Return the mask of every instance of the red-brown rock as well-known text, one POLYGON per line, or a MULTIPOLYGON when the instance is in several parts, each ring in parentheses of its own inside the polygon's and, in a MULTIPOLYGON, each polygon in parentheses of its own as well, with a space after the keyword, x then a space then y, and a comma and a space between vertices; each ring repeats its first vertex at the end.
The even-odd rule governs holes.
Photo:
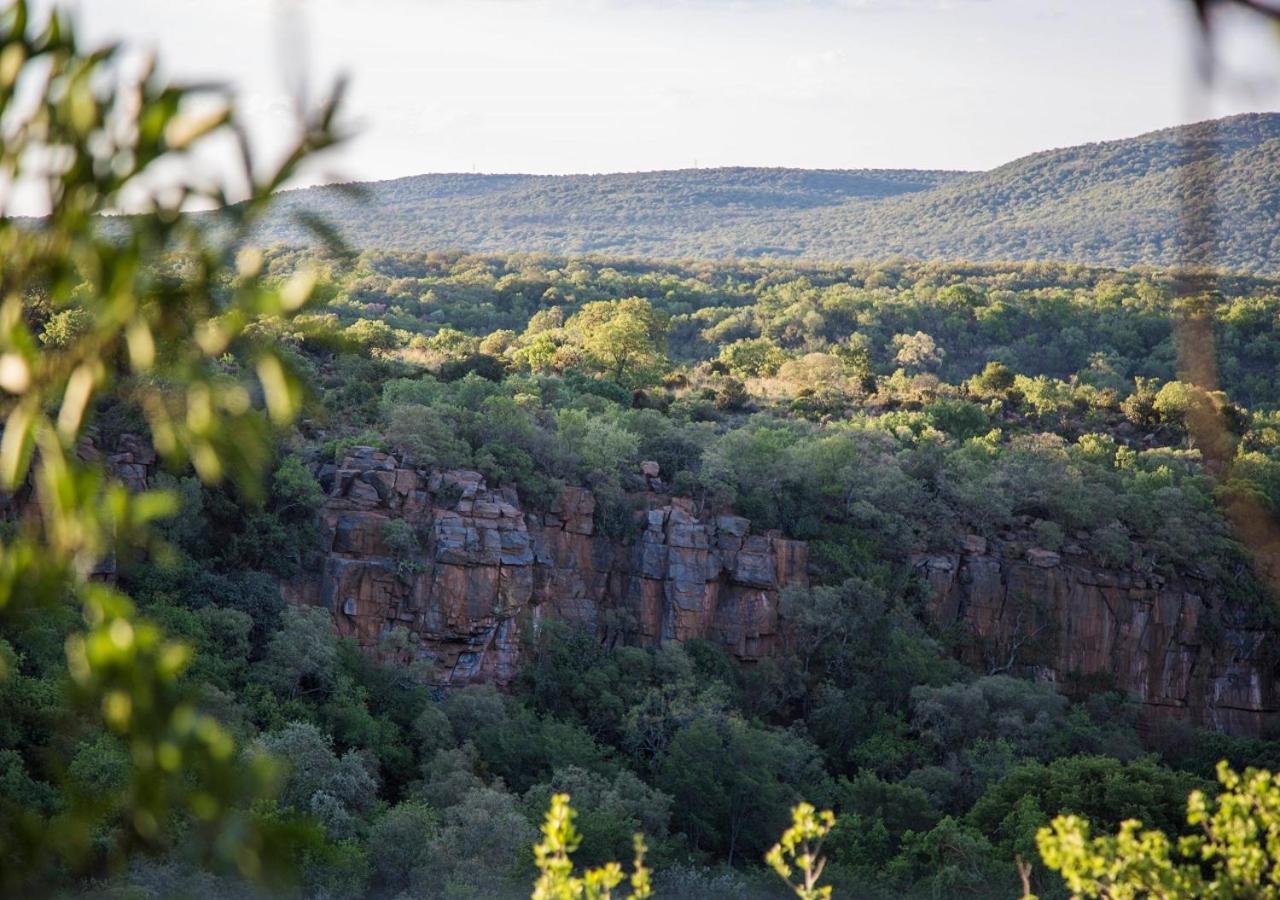
POLYGON ((478 473, 417 471, 369 448, 358 448, 324 479, 331 491, 320 513, 324 563, 316 586, 289 585, 290 596, 310 598, 332 610, 340 631, 374 654, 394 627, 408 628, 419 659, 433 663, 433 681, 451 685, 484 678, 504 683, 514 676, 524 635, 548 617, 577 622, 600 631, 622 627, 617 638, 644 645, 698 638, 719 641, 746 662, 771 654, 778 640, 778 592, 788 584, 807 584, 807 545, 774 535, 752 535, 747 520, 731 516, 703 519, 690 499, 645 494, 656 505, 639 518, 637 540, 627 545, 595 534, 595 498, 586 488, 566 487, 539 522, 523 514, 511 490, 490 490, 478 473), (383 536, 389 520, 407 520, 424 543, 411 559, 392 559, 383 536))
POLYGON ((961 653, 967 662, 984 671, 1022 671, 1067 687, 1084 676, 1100 676, 1143 705, 1145 723, 1174 719, 1233 733, 1258 734, 1280 711, 1273 675, 1278 658, 1274 633, 1224 600, 1213 598, 1209 585, 1186 577, 1164 579, 1158 589, 1130 573, 1062 562, 1055 553, 1032 550, 1024 561, 991 555, 936 554, 918 557, 917 568, 931 585, 930 613, 942 626, 964 625, 973 637, 961 653))

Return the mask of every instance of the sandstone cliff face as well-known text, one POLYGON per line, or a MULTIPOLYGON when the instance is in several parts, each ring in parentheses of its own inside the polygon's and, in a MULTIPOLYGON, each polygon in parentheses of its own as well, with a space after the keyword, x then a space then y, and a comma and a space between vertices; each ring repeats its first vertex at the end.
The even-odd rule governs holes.
POLYGON ((583 623, 604 638, 644 645, 701 638, 722 643, 741 660, 756 660, 771 653, 778 638, 778 598, 782 586, 807 583, 807 545, 772 534, 752 535, 747 520, 732 515, 700 519, 690 501, 657 493, 642 494, 645 507, 637 513, 633 539, 621 542, 596 535, 594 496, 582 488, 566 488, 545 515, 523 511, 513 490, 491 490, 477 472, 417 470, 370 448, 359 448, 339 466, 325 466, 317 473, 328 497, 321 511, 322 561, 319 572, 287 589, 294 601, 319 603, 333 611, 339 629, 370 651, 395 653, 430 665, 434 683, 445 685, 488 679, 503 684, 514 678, 523 637, 547 617, 583 623), (409 633, 408 649, 387 650, 386 639, 398 625, 409 633))
POLYGON ((1082 553, 1070 556, 1034 549, 1015 559, 987 546, 982 537, 969 537, 962 551, 921 556, 916 565, 931 587, 930 611, 939 625, 960 627, 972 635, 963 652, 966 661, 985 671, 1022 669, 1066 688, 1077 679, 1099 678, 1143 703, 1146 724, 1172 719, 1238 734, 1258 734, 1280 714, 1280 699, 1276 692, 1277 634, 1215 597, 1211 584, 1193 579, 1110 571, 1093 565, 1082 553))
MULTIPOLYGON (((588 490, 567 487, 546 514, 523 511, 513 490, 491 490, 477 473, 416 470, 387 455, 362 447, 339 466, 324 466, 317 473, 328 496, 321 511, 322 545, 314 573, 283 588, 288 599, 330 608, 339 629, 370 651, 429 664, 433 682, 444 685, 484 680, 505 684, 515 676, 522 644, 544 618, 583 622, 603 639, 644 645, 701 638, 720 642, 745 662, 768 656, 779 642, 778 596, 783 586, 807 583, 807 546, 775 534, 751 534, 749 521, 735 516, 699 517, 690 501, 663 493, 653 475, 629 540, 611 540, 596 533, 595 500, 588 490), (399 625, 410 640, 390 650, 384 639, 399 625)), ((1082 554, 1020 548, 970 535, 958 550, 919 555, 915 566, 929 586, 929 612, 939 625, 963 631, 962 657, 981 671, 1016 671, 1049 680, 1067 691, 1080 680, 1112 685, 1143 703, 1148 723, 1172 719, 1239 734, 1257 734, 1280 720, 1280 635, 1224 602, 1205 581, 1106 569, 1082 554)), ((108 450, 86 442, 79 450, 135 490, 145 489, 156 456, 145 440, 124 434, 108 450)), ((11 519, 31 508, 30 490, 0 496, 0 518, 11 519)), ((114 560, 105 560, 97 575, 112 577, 114 560)))

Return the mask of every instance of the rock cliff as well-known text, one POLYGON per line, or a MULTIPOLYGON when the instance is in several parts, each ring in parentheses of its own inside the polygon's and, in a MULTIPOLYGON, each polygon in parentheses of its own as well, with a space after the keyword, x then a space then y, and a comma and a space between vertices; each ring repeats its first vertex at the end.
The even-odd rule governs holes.
POLYGON ((930 613, 941 626, 959 628, 969 639, 962 644, 966 661, 986 672, 1019 670, 1053 682, 1066 691, 1087 686, 1114 687, 1142 703, 1147 725, 1171 719, 1238 734, 1258 734, 1280 714, 1276 683, 1278 661, 1276 633, 1248 611, 1222 600, 1210 583, 1183 576, 1175 578, 1100 568, 1081 552, 1062 554, 1034 548, 1021 553, 991 546, 981 537, 969 536, 960 551, 922 555, 915 563, 930 585, 930 613))
MULTIPOLYGON (((778 597, 785 585, 807 584, 807 545, 772 533, 754 534, 742 517, 700 515, 691 501, 665 493, 652 463, 642 469, 652 490, 633 496, 639 507, 631 532, 620 539, 597 534, 595 499, 585 488, 565 488, 547 513, 525 511, 512 489, 490 489, 476 472, 423 470, 368 448, 358 448, 339 465, 324 465, 316 472, 327 495, 320 513, 321 547, 311 574, 283 587, 288 600, 330 608, 340 631, 354 637, 367 651, 425 664, 438 685, 513 679, 527 634, 546 618, 584 623, 604 639, 644 645, 701 638, 719 642, 745 662, 767 657, 780 640, 778 597)), ((928 586, 928 611, 936 623, 959 634, 961 658, 983 672, 1012 671, 1049 680, 1065 691, 1112 686, 1143 703, 1147 723, 1176 720, 1238 734, 1258 734, 1280 722, 1280 635, 1248 610, 1226 602, 1206 580, 1106 568, 1072 544, 1062 553, 969 534, 957 550, 920 554, 914 564, 928 586)), ((79 454, 103 461, 111 473, 137 491, 145 488, 156 456, 146 441, 126 434, 103 449, 86 440, 79 454)), ((11 519, 32 505, 26 487, 13 496, 0 495, 0 518, 11 519)), ((108 559, 96 574, 112 578, 115 561, 108 559)))
POLYGON ((477 472, 417 470, 370 448, 358 448, 339 465, 322 467, 317 475, 328 497, 321 511, 322 561, 317 572, 287 589, 294 601, 318 603, 332 610, 340 630, 372 652, 390 653, 429 664, 434 683, 445 685, 480 680, 508 683, 516 672, 523 634, 550 617, 586 624, 606 639, 646 645, 699 638, 720 642, 743 661, 757 660, 771 653, 778 636, 778 598, 782 586, 807 583, 807 545, 775 534, 751 534, 748 520, 734 516, 700 517, 690 501, 654 491, 639 495, 633 534, 620 541, 596 534, 594 495, 582 488, 566 487, 546 514, 523 511, 513 490, 491 490, 477 472), (387 639, 400 626, 409 638, 389 648, 387 639))
MULTIPOLYGON (((748 520, 735 516, 700 516, 691 501, 656 490, 640 495, 633 532, 621 540, 596 533, 595 498, 586 489, 566 487, 546 513, 524 511, 513 490, 491 490, 477 472, 419 470, 369 448, 359 448, 338 466, 325 466, 317 473, 328 497, 321 511, 322 564, 309 578, 288 587, 294 599, 331 608, 339 628, 368 650, 428 664, 433 682, 444 686, 488 679, 503 684, 514 678, 524 638, 546 618, 584 623, 604 639, 646 645, 699 638, 720 642, 744 662, 768 656, 779 640, 778 596, 783 586, 807 583, 807 545, 772 534, 752 534, 748 520), (396 627, 404 628, 409 641, 387 642, 396 627)), ((969 535, 959 551, 920 555, 916 567, 929 586, 929 613, 940 626, 961 631, 961 657, 981 671, 1014 671, 1049 680, 1066 692, 1094 686, 1119 689, 1143 704, 1146 722, 1174 719, 1234 733, 1257 734, 1280 715, 1276 686, 1277 634, 1219 599, 1208 582, 1107 569, 1085 555, 1026 549, 969 535)))

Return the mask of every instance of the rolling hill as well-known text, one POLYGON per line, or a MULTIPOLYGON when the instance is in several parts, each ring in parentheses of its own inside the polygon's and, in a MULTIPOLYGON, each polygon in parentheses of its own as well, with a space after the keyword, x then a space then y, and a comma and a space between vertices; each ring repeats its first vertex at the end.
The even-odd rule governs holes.
POLYGON ((304 241, 304 232, 294 224, 298 212, 323 215, 351 242, 360 247, 672 257, 799 257, 819 259, 880 258, 899 255, 928 259, 1051 259, 1115 265, 1174 265, 1195 259, 1246 272, 1280 271, 1280 114, 1251 114, 1158 131, 1132 138, 1039 152, 986 172, 919 170, 818 170, 730 168, 571 176, 430 174, 359 185, 359 196, 333 186, 287 192, 260 236, 266 241, 304 241), (1189 247, 1182 227, 1183 200, 1209 197, 1212 184, 1218 202, 1208 216, 1215 233, 1189 247))

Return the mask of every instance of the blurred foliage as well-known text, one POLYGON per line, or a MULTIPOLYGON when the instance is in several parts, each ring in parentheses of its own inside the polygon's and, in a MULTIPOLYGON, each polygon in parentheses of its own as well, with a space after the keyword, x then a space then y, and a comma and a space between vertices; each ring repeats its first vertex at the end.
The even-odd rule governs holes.
MULTIPOLYGON (((535 861, 541 873, 531 896, 535 900, 608 900, 625 877, 621 866, 614 862, 586 871, 580 876, 574 876, 571 856, 582 840, 574 824, 575 812, 570 805, 570 797, 566 794, 552 795, 542 830, 543 839, 534 847, 535 861)), ((644 866, 645 843, 638 833, 635 837, 635 861, 629 881, 631 891, 626 895, 629 900, 643 900, 652 896, 649 870, 644 866)))
POLYGON ((818 885, 826 862, 820 855, 822 843, 835 824, 834 814, 828 810, 818 813, 811 804, 803 803, 792 809, 792 826, 784 831, 779 841, 766 855, 765 860, 775 872, 790 885, 801 900, 831 900, 832 887, 818 885), (798 884, 792 881, 793 865, 799 873, 800 879, 798 884))
MULTIPOLYGON (((71 706, 83 726, 98 722, 128 762, 112 766, 111 790, 97 790, 82 754, 71 764, 62 803, 26 805, 4 796, 0 828, 4 891, 44 885, 51 872, 105 864, 118 869, 135 849, 185 843, 207 858, 257 878, 271 865, 271 842, 285 833, 256 819, 247 804, 267 786, 267 768, 240 764, 232 736, 201 705, 180 677, 191 661, 191 646, 168 637, 100 576, 133 547, 156 547, 146 526, 177 511, 176 495, 162 491, 131 492, 106 477, 92 424, 100 399, 109 392, 125 394, 144 415, 152 444, 170 466, 190 465, 208 483, 228 477, 249 494, 270 456, 271 427, 293 420, 303 386, 269 344, 251 339, 247 328, 257 317, 286 315, 307 303, 313 279, 302 273, 280 286, 264 280, 262 253, 236 247, 306 157, 333 144, 336 96, 302 124, 296 141, 278 168, 258 171, 230 102, 220 91, 167 84, 149 62, 137 73, 118 46, 83 49, 71 21, 60 12, 39 17, 21 0, 0 12, 0 167, 9 190, 34 196, 47 210, 40 219, 0 218, 0 382, 4 428, 0 446, 0 489, 34 500, 0 546, 0 609, 5 637, 17 639, 28 616, 75 600, 83 608, 84 630, 70 628, 64 641, 71 706), (239 142, 247 200, 230 207, 225 189, 198 176, 194 158, 226 135, 239 142), (198 223, 179 212, 201 202, 218 205, 217 222, 198 223), (95 834, 111 821, 119 823, 103 847, 95 834)), ((20 659, 3 672, 7 684, 23 677, 20 659)))
MULTIPOLYGON (((1013 652, 929 623, 919 556, 981 542, 1008 559, 1037 548, 1148 582, 1189 584, 1209 602, 1196 636, 1207 644, 1275 622, 1274 597, 1228 512, 1280 509, 1280 282, 1220 273, 1215 294, 1179 299, 1177 273, 1053 264, 686 262, 277 247, 253 252, 271 192, 333 138, 332 104, 307 120, 281 171, 247 167, 218 189, 193 176, 204 141, 244 138, 219 93, 168 87, 149 70, 129 81, 118 50, 79 51, 64 19, 38 30, 19 4, 8 13, 0 70, 12 132, 0 159, 48 195, 47 219, 1 218, 0 471, 7 479, 0 514, 0 833, 5 891, 252 897, 276 866, 293 874, 270 889, 304 897, 525 897, 538 861, 548 897, 618 890, 634 834, 643 832, 655 886, 681 897, 777 896, 784 887, 761 861, 788 826, 781 859, 814 896, 819 838, 830 893, 884 898, 1011 895, 1041 827, 1066 812, 1110 830, 1132 816, 1173 833, 1184 798, 1221 760, 1275 768, 1274 742, 1171 726, 1139 730, 1137 706, 1101 673, 1064 673, 1061 691, 1033 679, 1039 644, 1013 652), (750 667, 711 640, 642 646, 626 609, 606 609, 592 627, 545 620, 523 638, 521 669, 510 687, 431 688, 403 626, 387 630, 382 659, 363 653, 323 608, 285 605, 280 585, 317 570, 320 508, 345 457, 368 445, 421 469, 471 467, 535 516, 552 508, 566 484, 591 488, 597 539, 633 542, 645 494, 671 492, 733 527, 809 540, 812 585, 783 593, 778 652, 750 667), (1179 366, 1177 330, 1190 317, 1213 329, 1222 390, 1201 390, 1179 366), (45 91, 28 113, 14 107, 18 79, 45 91), (840 818, 793 818, 806 798, 840 818), (32 171, 42 146, 66 165, 32 171), (548 805, 554 814, 536 854, 530 851, 548 805)), ((949 176, 780 175, 793 199, 820 189, 905 196, 968 190, 949 176)), ((397 579, 418 579, 430 566, 417 527, 394 516, 379 530, 397 579)), ((1035 872, 1035 888, 1050 897, 1067 889, 1053 873, 1035 872)), ((1037 627, 1042 610, 1031 597, 1021 611, 1037 627)), ((1162 138, 1143 151, 1167 160, 1162 138)))

